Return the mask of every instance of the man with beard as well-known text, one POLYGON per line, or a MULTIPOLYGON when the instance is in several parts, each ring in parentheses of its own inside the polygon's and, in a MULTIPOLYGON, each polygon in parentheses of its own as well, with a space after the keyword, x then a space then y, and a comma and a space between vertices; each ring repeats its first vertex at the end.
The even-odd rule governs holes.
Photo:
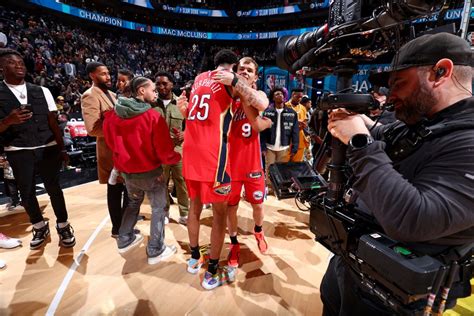
MULTIPOLYGON (((401 121, 375 127, 370 133, 360 115, 350 115, 344 110, 333 111, 330 115, 328 129, 332 135, 348 146, 348 162, 354 173, 353 189, 357 208, 371 214, 389 237, 402 242, 414 253, 433 256, 445 264, 451 264, 452 260, 462 261, 471 256, 474 239, 474 158, 474 99, 472 95, 472 75, 473 57, 469 46, 465 40, 447 33, 440 33, 433 35, 425 35, 411 41, 402 47, 393 59, 390 71, 372 76, 372 84, 391 87, 388 101, 394 104, 396 118, 401 121)), ((391 315, 395 313, 360 285, 359 278, 340 256, 334 256, 330 263, 321 285, 321 297, 324 304, 324 315, 391 315)), ((469 280, 462 279, 460 272, 451 288, 446 306, 450 308, 455 304, 456 298, 468 296, 470 292, 469 280)), ((409 306, 417 316, 420 306, 409 306)), ((427 305, 423 299, 420 305, 427 305)))
MULTIPOLYGON (((159 72, 156 77, 156 87, 158 91, 158 97, 157 104, 163 116, 166 120, 170 133, 175 145, 175 151, 182 154, 182 146, 184 138, 183 127, 184 129, 184 117, 178 108, 176 103, 177 97, 173 92, 174 82, 175 82, 174 78, 170 73, 164 72, 159 72)), ((180 216, 178 220, 180 224, 187 225, 189 202, 186 185, 182 173, 182 158, 178 163, 171 165, 163 165, 163 170, 165 179, 165 183, 168 183, 171 175, 176 190, 180 216)), ((170 195, 168 191, 167 198, 167 215, 166 222, 169 221, 170 195)))
POLYGON ((113 164, 112 153, 105 143, 103 128, 103 121, 105 112, 113 110, 116 100, 116 94, 109 90, 112 86, 110 74, 106 66, 99 62, 92 62, 87 64, 86 71, 93 83, 92 87, 85 91, 81 98, 81 106, 86 129, 89 135, 96 137, 97 164, 99 183, 103 184, 107 184, 107 199, 108 209, 112 224, 112 237, 117 239, 122 218, 122 214, 127 202, 127 194, 123 183, 109 184, 107 183, 113 168, 113 164), (123 205, 122 202, 122 195, 123 197, 123 205))
POLYGON ((24 207, 33 226, 33 237, 30 243, 30 249, 39 249, 50 236, 49 223, 44 219, 36 197, 35 178, 38 173, 42 179, 45 189, 49 196, 57 221, 56 227, 60 240, 60 245, 64 247, 73 247, 76 242, 73 229, 68 221, 68 213, 66 208, 64 196, 59 183, 59 175, 62 162, 68 162, 68 158, 54 112, 56 108, 54 100, 49 89, 25 82, 26 68, 23 58, 18 51, 3 48, 0 52, 0 68, 5 79, 0 84, 0 132, 1 140, 20 192, 24 207))

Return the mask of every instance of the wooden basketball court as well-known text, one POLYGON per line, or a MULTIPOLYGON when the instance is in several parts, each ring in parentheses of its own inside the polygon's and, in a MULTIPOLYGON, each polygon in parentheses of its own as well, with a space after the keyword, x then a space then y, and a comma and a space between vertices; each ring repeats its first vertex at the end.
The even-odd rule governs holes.
MULTIPOLYGON (((22 239, 24 247, 8 250, 0 248, 0 259, 7 261, 7 268, 0 271, 0 315, 100 315, 184 315, 321 315, 322 306, 319 296, 319 285, 328 263, 328 251, 314 241, 314 236, 308 229, 309 213, 297 210, 292 200, 278 201, 272 195, 265 203, 265 216, 264 230, 270 247, 268 255, 260 255, 253 234, 252 207, 243 202, 239 211, 239 240, 242 247, 240 265, 235 282, 210 291, 204 290, 200 284, 204 269, 197 275, 186 273, 186 259, 190 256, 186 227, 177 223, 178 211, 176 204, 171 207, 170 223, 166 227, 166 242, 178 246, 178 253, 173 257, 156 265, 147 265, 144 243, 122 257, 117 251, 116 242, 110 236, 111 227, 106 205, 106 186, 93 182, 64 190, 71 223, 75 230, 77 245, 72 249, 58 248, 58 237, 54 228, 55 218, 47 195, 39 196, 40 205, 44 208, 45 217, 50 219, 51 241, 41 250, 30 251, 31 226, 25 213, 12 213, 5 210, 0 210, 0 232, 22 239)), ((212 211, 204 209, 201 224, 200 245, 209 243, 212 211)), ((149 205, 145 203, 140 210, 148 219, 137 224, 144 235, 149 236, 150 210, 149 205)), ((220 263, 225 264, 229 240, 227 236, 220 263)))

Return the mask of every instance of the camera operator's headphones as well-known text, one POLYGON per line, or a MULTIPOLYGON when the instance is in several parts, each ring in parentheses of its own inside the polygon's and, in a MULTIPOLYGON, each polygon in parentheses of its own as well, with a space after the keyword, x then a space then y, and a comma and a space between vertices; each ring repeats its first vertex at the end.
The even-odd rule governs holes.
POLYGON ((435 76, 436 80, 440 79, 446 72, 446 69, 444 68, 437 68, 435 71, 435 76))
MULTIPOLYGON (((439 68, 433 69, 435 72, 435 80, 439 80, 442 76, 446 74, 446 69, 441 67, 439 68)), ((453 78, 460 88, 464 90, 470 94, 473 95, 472 92, 465 88, 459 81, 453 73, 453 78)))

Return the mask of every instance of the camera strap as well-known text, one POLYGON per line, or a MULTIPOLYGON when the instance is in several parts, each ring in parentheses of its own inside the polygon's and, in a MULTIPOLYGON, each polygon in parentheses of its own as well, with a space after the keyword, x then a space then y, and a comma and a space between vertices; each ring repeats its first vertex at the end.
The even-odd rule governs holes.
POLYGON ((419 124, 413 127, 409 127, 400 122, 399 124, 395 124, 382 133, 387 144, 386 151, 389 156, 394 162, 398 162, 413 154, 416 150, 420 148, 424 141, 442 136, 458 130, 470 129, 474 129, 474 119, 468 117, 455 120, 443 121, 429 126, 427 120, 423 121, 419 124))

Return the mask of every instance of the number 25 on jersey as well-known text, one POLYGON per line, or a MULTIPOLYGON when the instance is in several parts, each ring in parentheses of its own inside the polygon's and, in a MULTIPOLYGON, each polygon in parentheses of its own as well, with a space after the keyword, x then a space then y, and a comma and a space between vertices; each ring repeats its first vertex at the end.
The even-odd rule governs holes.
POLYGON ((203 121, 207 119, 209 114, 209 105, 208 101, 210 100, 210 94, 205 94, 203 95, 194 95, 191 101, 192 106, 190 111, 189 112, 188 116, 188 120, 193 120, 197 119, 203 121))

